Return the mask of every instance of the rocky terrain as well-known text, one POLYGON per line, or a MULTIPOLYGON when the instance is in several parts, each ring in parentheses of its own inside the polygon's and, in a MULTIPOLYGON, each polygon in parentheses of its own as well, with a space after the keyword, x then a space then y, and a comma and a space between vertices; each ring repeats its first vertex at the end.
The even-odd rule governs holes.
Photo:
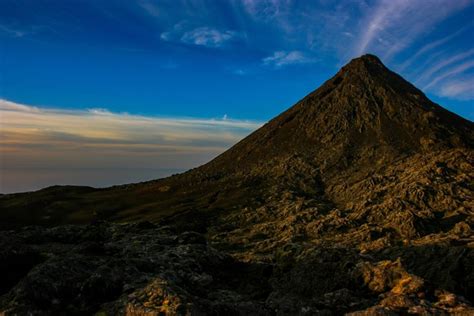
POLYGON ((422 92, 388 69, 375 56, 365 55, 352 61, 314 92, 206 165, 165 179, 104 189, 81 187, 53 187, 35 192, 0 196, 0 272, 3 280, 0 286, 0 310, 9 315, 89 314, 106 315, 332 315, 473 314, 474 272, 474 166, 474 124, 431 102, 422 92))

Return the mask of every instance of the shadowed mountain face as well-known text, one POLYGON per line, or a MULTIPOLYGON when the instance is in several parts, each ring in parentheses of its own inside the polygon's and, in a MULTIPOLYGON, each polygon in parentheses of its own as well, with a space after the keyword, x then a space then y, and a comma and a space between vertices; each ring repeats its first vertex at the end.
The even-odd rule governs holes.
MULTIPOLYGON (((166 252, 198 262, 220 250, 221 257, 209 270, 242 264, 241 268, 266 285, 250 285, 254 291, 240 284, 227 297, 207 297, 198 286, 180 282, 179 267, 167 267, 171 280, 160 274, 160 281, 153 279, 160 269, 149 272, 142 283, 133 281, 133 290, 140 292, 146 285, 158 291, 164 291, 164 281, 179 306, 193 305, 192 313, 219 313, 224 311, 246 314, 314 314, 320 311, 339 313, 365 309, 368 314, 385 311, 416 313, 470 309, 462 295, 472 300, 474 274, 473 263, 474 124, 433 103, 420 90, 386 68, 378 58, 369 54, 353 60, 311 94, 206 165, 176 176, 138 184, 99 189, 85 187, 52 187, 32 193, 13 194, 0 197, 0 224, 3 229, 34 225, 87 224, 99 220, 127 222, 146 219, 157 224, 155 236, 149 229, 145 233, 152 240, 161 245, 164 237, 163 226, 170 230, 175 239, 191 230, 202 234, 209 246, 199 248, 198 254, 183 254, 180 243, 166 244, 166 252)), ((5 232, 5 238, 15 238, 33 265, 46 260, 37 270, 39 277, 47 259, 41 259, 36 254, 51 252, 53 256, 70 252, 79 255, 76 250, 51 249, 50 243, 72 244, 58 237, 58 229, 25 228, 21 232, 5 232), (39 245, 31 246, 29 241, 36 231, 43 238, 39 245)), ((78 313, 103 309, 113 313, 129 308, 139 314, 142 302, 139 298, 131 303, 121 289, 107 293, 107 299, 96 304, 97 308, 79 310, 78 313), (117 300, 109 305, 100 305, 107 301, 117 300)), ((127 242, 127 225, 100 224, 105 235, 92 240, 109 246, 127 242)), ((204 273, 211 277, 211 294, 231 290, 225 288, 223 280, 231 276, 190 268, 197 279, 204 273)), ((33 309, 39 304, 20 290, 29 286, 27 280, 16 285, 6 298, 23 302, 27 300, 33 309)), ((119 257, 137 254, 146 261, 147 251, 128 249, 124 253, 103 250, 100 254, 119 257)), ((73 229, 81 245, 88 231, 96 232, 97 224, 73 229)), ((28 265, 16 272, 11 284, 30 270, 28 265)), ((136 279, 138 272, 128 272, 121 283, 136 279)), ((119 263, 106 268, 123 270, 126 266, 119 263)), ((86 272, 80 282, 87 282, 86 272)), ((133 234, 141 236, 134 227, 133 234)))
POLYGON ((328 177, 348 171, 352 172, 388 163, 412 154, 450 148, 472 146, 473 137, 472 124, 434 104, 419 90, 399 76, 386 68, 376 56, 367 55, 352 61, 319 88, 282 114, 207 165, 203 169, 210 172, 215 171, 230 173, 275 161, 281 161, 289 157, 297 155, 312 163, 317 163, 322 175, 328 177))

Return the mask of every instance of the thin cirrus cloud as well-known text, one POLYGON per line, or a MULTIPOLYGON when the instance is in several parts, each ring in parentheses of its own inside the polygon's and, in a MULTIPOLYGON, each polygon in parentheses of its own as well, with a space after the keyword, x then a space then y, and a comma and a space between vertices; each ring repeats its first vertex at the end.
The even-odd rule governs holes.
POLYGON ((186 27, 183 23, 179 23, 174 26, 172 30, 162 33, 159 37, 163 40, 173 42, 179 42, 189 44, 214 48, 222 47, 234 40, 238 39, 239 35, 237 32, 230 30, 218 30, 218 29, 206 26, 194 28, 186 31, 186 27))
MULTIPOLYGON (((0 99, 1 167, 3 176, 0 182, 1 192, 11 192, 40 188, 37 182, 38 170, 47 169, 50 175, 70 176, 69 169, 80 170, 103 169, 101 173, 111 170, 115 175, 102 175, 112 181, 102 185, 145 180, 137 173, 138 178, 131 177, 135 170, 140 170, 145 166, 151 170, 185 170, 199 165, 208 161, 260 126, 260 122, 233 120, 226 117, 221 119, 177 118, 164 118, 112 113, 105 109, 71 110, 41 108, 16 103, 0 99), (129 170, 122 180, 115 177, 118 171, 129 170), (25 171, 20 183, 14 179, 22 172, 17 171, 25 171), (61 170, 54 174, 50 169, 61 170)), ((54 178, 56 182, 46 181, 44 183, 81 184, 81 181, 73 178, 68 179, 54 178)), ((99 178, 92 176, 83 183, 101 183, 99 178)))
POLYGON ((458 78, 451 80, 447 80, 444 84, 440 89, 440 95, 447 97, 455 97, 462 100, 474 100, 474 78, 458 78))
POLYGON ((141 7, 148 13, 152 16, 155 17, 159 17, 161 16, 161 12, 159 8, 154 4, 151 2, 147 0, 139 0, 137 4, 141 7))
POLYGON ((18 37, 22 37, 29 33, 28 32, 11 28, 11 27, 4 25, 0 25, 0 31, 10 34, 11 36, 18 37))
POLYGON ((412 56, 406 60, 398 67, 398 71, 404 71, 408 67, 413 64, 416 60, 425 55, 436 48, 447 43, 453 39, 460 35, 467 30, 472 27, 473 23, 458 30, 451 34, 447 36, 429 43, 425 45, 420 49, 412 56))
POLYGON ((407 48, 418 38, 422 35, 430 31, 432 27, 454 13, 461 10, 470 4, 469 0, 451 1, 444 0, 426 1, 400 0, 396 1, 390 0, 381 0, 373 10, 368 9, 368 14, 362 21, 360 29, 360 36, 357 41, 355 47, 355 54, 359 55, 374 49, 378 51, 383 52, 382 57, 386 60, 390 60, 394 55, 407 48))
POLYGON ((461 53, 458 53, 449 57, 443 56, 442 60, 438 60, 429 67, 424 70, 415 81, 416 84, 425 84, 425 88, 433 85, 428 83, 426 81, 434 81, 439 82, 439 77, 435 75, 442 70, 447 68, 449 72, 450 67, 461 61, 465 60, 465 59, 474 55, 474 49, 469 50, 461 53))
POLYGON ((227 30, 223 31, 207 27, 201 27, 187 32, 182 35, 181 42, 210 47, 219 47, 223 45, 227 42, 233 39, 237 36, 235 32, 227 30))
POLYGON ((280 68, 285 66, 299 64, 306 64, 315 63, 317 60, 314 58, 308 56, 300 51, 276 51, 270 56, 263 58, 262 61, 263 65, 267 66, 271 66, 276 68, 280 68))
POLYGON ((472 68, 472 64, 467 58, 473 55, 473 50, 469 49, 462 51, 452 49, 444 51, 444 46, 463 37, 469 37, 473 22, 465 25, 451 32, 421 45, 417 44, 423 37, 432 33, 440 23, 471 5, 472 2, 465 0, 456 1, 440 0, 427 1, 407 0, 382 0, 376 2, 374 7, 365 6, 360 8, 363 13, 361 20, 350 21, 342 27, 346 28, 352 24, 354 28, 359 30, 357 37, 352 38, 352 49, 346 49, 347 42, 343 41, 335 46, 340 51, 346 51, 342 54, 348 58, 371 52, 378 54, 385 63, 391 64, 393 59, 397 59, 395 69, 413 81, 423 89, 439 96, 460 100, 473 100, 472 86, 462 83, 473 76, 466 74, 472 68), (410 67, 417 70, 409 72, 410 67), (421 58, 425 59, 425 63, 421 63, 421 58))
MULTIPOLYGON (((470 61, 465 62, 456 66, 441 74, 440 74, 423 87, 424 90, 427 90, 436 85, 444 80, 444 79, 449 78, 455 75, 461 74, 469 70, 474 68, 474 60, 470 60, 470 61)), ((444 87, 442 85, 440 90, 442 91, 444 87)))
POLYGON ((237 3, 239 7, 240 6, 248 17, 254 21, 268 23, 276 23, 283 31, 287 32, 291 32, 293 27, 287 20, 292 8, 292 1, 288 0, 261 0, 257 1, 253 0, 244 0, 242 1, 234 1, 234 7, 237 3))

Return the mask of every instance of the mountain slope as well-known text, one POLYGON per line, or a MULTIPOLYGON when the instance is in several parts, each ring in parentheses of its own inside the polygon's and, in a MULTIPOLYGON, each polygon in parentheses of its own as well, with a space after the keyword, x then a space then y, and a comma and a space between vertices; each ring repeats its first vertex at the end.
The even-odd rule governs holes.
MULTIPOLYGON (((95 223, 91 225, 47 228, 30 227, 0 234, 6 245, 18 243, 18 247, 5 247, 4 257, 17 263, 25 256, 45 261, 31 270, 20 265, 10 284, 26 273, 28 277, 0 299, 15 311, 15 303, 41 309, 42 304, 31 284, 49 284, 49 271, 69 265, 71 257, 81 259, 85 250, 97 275, 124 275, 124 279, 115 282, 132 282, 133 298, 119 286, 105 289, 100 304, 84 295, 83 287, 92 286, 88 271, 64 272, 83 286, 70 290, 78 295, 72 302, 80 302, 79 314, 102 309, 115 312, 128 308, 138 314, 150 306, 163 312, 165 302, 180 302, 182 311, 246 314, 253 310, 258 315, 340 313, 366 309, 366 314, 394 313, 434 313, 471 310, 466 299, 474 300, 473 234, 474 216, 474 124, 434 104, 419 90, 384 66, 376 56, 366 55, 353 60, 319 88, 209 163, 179 175, 148 182, 101 189, 82 187, 53 187, 35 192, 0 196, 0 228, 16 228, 29 224, 45 226, 95 223), (237 281, 228 272, 229 262, 246 267, 237 281), (122 225, 101 223, 107 221, 128 222, 147 219, 157 224, 122 225), (249 286, 243 275, 252 275, 263 283, 249 286), (147 296, 149 292, 170 294, 158 301, 147 296), (169 266, 167 258, 160 255, 161 248, 178 264, 169 266), (191 241, 179 242, 181 236, 194 236, 191 241), (204 291, 209 285, 215 298, 204 291), (235 289, 225 287, 227 282, 233 282, 235 289)), ((64 296, 64 305, 72 298, 64 296)))
POLYGON ((367 161, 381 159, 379 163, 405 155, 439 149, 472 146, 474 137, 471 123, 431 102, 424 94, 402 78, 385 67, 376 56, 366 55, 352 61, 340 70, 336 75, 295 105, 207 165, 205 170, 221 170, 227 172, 274 158, 281 159, 286 155, 297 154, 307 155, 311 159, 325 164, 321 167, 323 171, 335 169, 338 173, 349 165, 357 167, 367 161))

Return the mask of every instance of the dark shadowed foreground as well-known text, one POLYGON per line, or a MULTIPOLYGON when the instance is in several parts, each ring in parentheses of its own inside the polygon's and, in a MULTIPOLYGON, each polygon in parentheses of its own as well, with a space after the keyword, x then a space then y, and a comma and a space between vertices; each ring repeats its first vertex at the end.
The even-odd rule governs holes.
POLYGON ((1 196, 0 271, 2 278, 0 305, 7 314, 15 314, 182 315, 336 315, 347 313, 366 315, 473 313, 474 273, 473 194, 474 124, 430 102, 423 93, 384 66, 375 56, 367 55, 352 61, 317 90, 206 165, 165 179, 104 189, 81 187, 54 187, 30 193, 1 196))

